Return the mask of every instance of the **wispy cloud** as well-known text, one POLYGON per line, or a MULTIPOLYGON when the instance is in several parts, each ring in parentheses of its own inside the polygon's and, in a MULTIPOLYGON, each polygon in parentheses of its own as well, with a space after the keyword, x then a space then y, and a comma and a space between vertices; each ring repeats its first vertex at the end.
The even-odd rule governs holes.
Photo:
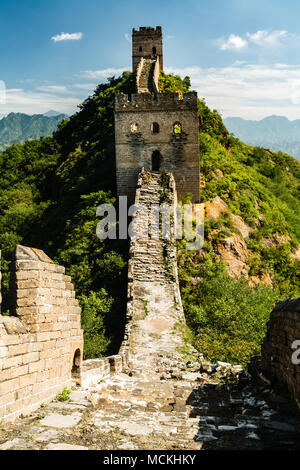
POLYGON ((247 46, 247 41, 243 39, 243 38, 239 36, 234 34, 230 34, 228 38, 219 40, 220 42, 220 49, 223 50, 234 50, 239 51, 247 46))
POLYGON ((54 85, 46 85, 44 86, 40 86, 36 88, 37 90, 52 93, 64 93, 67 91, 67 87, 66 86, 54 85))
POLYGON ((82 32, 70 33, 66 33, 62 32, 61 34, 58 34, 52 37, 51 38, 52 41, 57 42, 63 41, 78 40, 82 39, 83 35, 83 33, 82 32))
POLYGON ((94 90, 96 88, 97 84, 95 83, 77 83, 72 85, 73 87, 85 90, 94 90))
POLYGON ((128 41, 130 44, 131 42, 131 41, 130 37, 128 33, 124 34, 124 36, 127 42, 128 41))
POLYGON ((129 67, 124 67, 122 68, 108 68, 100 70, 89 70, 81 71, 79 75, 80 76, 85 78, 98 79, 105 79, 109 77, 116 76, 120 75, 124 70, 131 70, 131 68, 129 67))
POLYGON ((227 51, 235 51, 239 52, 246 49, 251 47, 252 49, 256 47, 263 48, 275 48, 286 44, 290 44, 296 41, 300 41, 300 35, 294 34, 289 32, 285 30, 270 30, 267 29, 263 30, 259 30, 253 33, 248 32, 241 36, 232 33, 228 37, 224 38, 220 38, 213 42, 219 47, 220 50, 227 51))
POLYGON ((38 113, 42 114, 46 112, 50 109, 54 109, 63 113, 71 114, 75 111, 77 106, 83 99, 79 96, 71 96, 67 94, 62 94, 48 93, 40 91, 28 91, 20 88, 6 89, 6 99, 4 104, 0 104, 0 114, 7 114, 10 112, 22 112, 28 114, 38 113))
POLYGON ((196 66, 183 69, 167 68, 166 72, 191 77, 192 87, 197 90, 199 97, 205 99, 209 107, 216 109, 225 116, 239 116, 250 119, 260 119, 271 114, 285 115, 291 119, 299 119, 300 87, 300 64, 292 66, 284 64, 266 65, 250 65, 245 63, 235 64, 231 66, 215 68, 201 68, 196 66))

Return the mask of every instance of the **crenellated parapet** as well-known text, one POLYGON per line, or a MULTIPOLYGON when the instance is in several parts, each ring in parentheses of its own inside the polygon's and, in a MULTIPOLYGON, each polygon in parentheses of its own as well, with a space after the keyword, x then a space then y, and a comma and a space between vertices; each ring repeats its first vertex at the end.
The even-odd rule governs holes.
POLYGON ((130 111, 134 112, 145 111, 149 112, 158 111, 184 111, 184 110, 197 112, 197 92, 190 92, 185 94, 175 93, 166 93, 154 94, 146 93, 127 95, 129 94, 120 94, 115 97, 115 112, 126 112, 130 111))

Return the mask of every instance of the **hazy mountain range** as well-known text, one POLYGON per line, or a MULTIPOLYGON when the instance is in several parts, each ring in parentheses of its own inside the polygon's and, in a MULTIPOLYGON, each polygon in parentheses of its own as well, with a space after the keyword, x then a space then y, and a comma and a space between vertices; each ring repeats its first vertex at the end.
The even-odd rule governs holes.
POLYGON ((43 136, 52 135, 53 131, 57 129, 57 124, 61 122, 67 115, 51 110, 44 114, 39 114, 29 115, 21 113, 10 113, 6 116, 0 119, 0 151, 1 151, 13 144, 18 143, 22 143, 29 139, 37 139, 43 136))
POLYGON ((300 160, 300 119, 292 121, 288 120, 286 117, 272 115, 258 121, 248 120, 238 117, 228 117, 223 120, 228 130, 245 143, 256 146, 264 147, 276 151, 282 151, 300 160))

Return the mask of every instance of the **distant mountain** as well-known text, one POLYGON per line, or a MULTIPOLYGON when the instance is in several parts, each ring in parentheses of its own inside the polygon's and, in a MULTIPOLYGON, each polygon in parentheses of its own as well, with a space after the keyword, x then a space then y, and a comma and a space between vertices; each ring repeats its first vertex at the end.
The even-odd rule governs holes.
POLYGON ((57 116, 62 114, 63 113, 54 110, 50 110, 42 115, 44 115, 44 116, 48 117, 52 117, 57 116))
MULTIPOLYGON (((43 136, 49 136, 56 130, 57 124, 67 117, 65 114, 58 114, 51 116, 47 116, 40 114, 29 115, 21 113, 11 113, 1 119, 0 120, 0 151, 1 151, 13 144, 18 143, 22 143, 29 139, 37 139, 43 136)), ((56 111, 49 111, 52 113, 56 111)))
POLYGON ((247 144, 268 148, 275 151, 282 151, 300 160, 300 119, 292 121, 288 120, 286 117, 272 115, 258 121, 248 120, 238 117, 229 117, 224 119, 224 122, 228 130, 247 144))

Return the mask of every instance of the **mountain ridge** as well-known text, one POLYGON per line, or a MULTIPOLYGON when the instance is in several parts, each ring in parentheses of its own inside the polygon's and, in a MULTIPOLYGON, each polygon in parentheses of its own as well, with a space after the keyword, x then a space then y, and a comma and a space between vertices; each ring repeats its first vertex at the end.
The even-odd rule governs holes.
POLYGON ((281 151, 293 156, 299 160, 300 158, 300 118, 295 120, 289 120, 286 116, 271 115, 259 120, 250 120, 235 116, 233 117, 228 117, 223 120, 228 130, 245 143, 249 145, 264 147, 277 152, 281 151))
POLYGON ((0 119, 0 151, 3 151, 11 145, 16 144, 23 143, 27 140, 32 140, 51 135, 57 129, 57 125, 68 116, 64 114, 58 114, 50 116, 46 116, 45 114, 37 114, 29 115, 24 113, 12 112, 0 119))

